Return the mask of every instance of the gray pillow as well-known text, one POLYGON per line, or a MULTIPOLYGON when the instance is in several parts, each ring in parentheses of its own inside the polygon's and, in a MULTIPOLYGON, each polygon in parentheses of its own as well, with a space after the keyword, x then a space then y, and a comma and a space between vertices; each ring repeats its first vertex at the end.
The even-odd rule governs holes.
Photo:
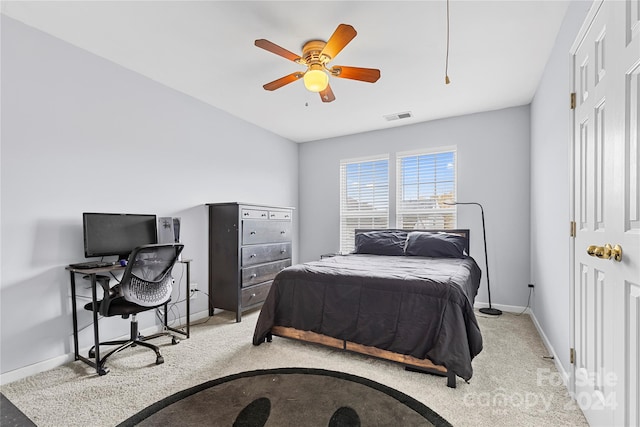
POLYGON ((359 254, 370 254, 381 255, 400 256, 404 255, 404 248, 406 243, 407 231, 389 230, 378 230, 376 231, 358 232, 355 236, 355 248, 354 253, 359 254))
POLYGON ((410 232, 407 238, 406 251, 406 255, 430 257, 464 258, 466 256, 464 252, 465 248, 466 238, 460 235, 440 232, 410 232))

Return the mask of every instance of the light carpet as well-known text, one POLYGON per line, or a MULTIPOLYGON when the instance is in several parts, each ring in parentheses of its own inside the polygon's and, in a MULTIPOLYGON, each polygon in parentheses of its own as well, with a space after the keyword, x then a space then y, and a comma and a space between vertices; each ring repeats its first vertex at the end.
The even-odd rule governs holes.
POLYGON ((492 318, 476 312, 484 340, 484 349, 473 361, 474 375, 469 384, 458 378, 458 388, 448 388, 444 377, 406 371, 398 364, 360 355, 277 337, 270 343, 254 346, 251 342, 258 311, 244 314, 240 323, 235 323, 235 314, 224 312, 191 327, 191 338, 173 347, 167 337, 154 340, 160 347, 166 363, 156 366, 154 352, 140 348, 127 349, 109 361, 110 373, 100 378, 90 366, 78 361, 2 386, 0 390, 38 426, 114 426, 146 407, 172 394, 213 379, 250 370, 295 367, 317 368, 344 372, 363 377, 391 387, 416 399, 435 411, 455 426, 587 426, 586 420, 561 383, 553 361, 543 358, 547 352, 529 316, 508 314, 492 318))

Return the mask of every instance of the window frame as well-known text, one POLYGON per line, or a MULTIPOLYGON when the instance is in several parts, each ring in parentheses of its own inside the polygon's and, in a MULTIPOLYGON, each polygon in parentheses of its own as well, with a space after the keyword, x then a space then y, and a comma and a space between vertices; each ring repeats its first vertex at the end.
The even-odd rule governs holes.
MULTIPOLYGON (((394 208, 396 229, 412 229, 416 228, 425 229, 453 229, 457 228, 457 210, 455 205, 444 205, 445 200, 455 201, 457 196, 457 190, 458 158, 456 146, 442 146, 429 148, 399 152, 396 153, 395 164, 395 204, 394 208), (404 193, 405 180, 402 163, 404 159, 414 157, 419 158, 425 156, 434 156, 447 153, 453 153, 453 174, 452 193, 451 197, 445 197, 442 201, 438 201, 437 186, 439 181, 437 176, 432 185, 436 186, 434 189, 434 193, 436 208, 430 208, 426 209, 418 204, 416 208, 412 209, 408 209, 404 208, 405 202, 402 198, 404 193), (425 217, 427 217, 427 223, 419 227, 417 223, 412 227, 407 227, 403 222, 403 217, 409 214, 425 217), (436 218, 436 216, 441 217, 441 219, 436 218)), ((437 173, 437 163, 435 169, 437 173)))
MULTIPOLYGON (((391 198, 392 187, 391 182, 391 157, 389 153, 357 158, 345 159, 340 160, 340 204, 339 208, 340 226, 339 245, 341 253, 351 252, 354 247, 354 235, 353 231, 358 228, 388 228, 390 224, 391 198), (386 184, 386 199, 384 202, 386 209, 382 210, 357 210, 351 211, 347 209, 348 190, 346 187, 348 183, 347 168, 350 165, 372 163, 382 161, 386 162, 386 182, 384 183, 378 183, 374 181, 374 203, 382 203, 383 201, 380 197, 375 194, 375 187, 382 184, 386 184), (368 226, 360 225, 353 227, 349 227, 346 221, 357 219, 358 223, 368 221, 368 226), (373 226, 377 220, 379 224, 373 226)), ((376 172, 372 172, 372 177, 376 172)), ((363 205, 359 204, 359 208, 363 205)))

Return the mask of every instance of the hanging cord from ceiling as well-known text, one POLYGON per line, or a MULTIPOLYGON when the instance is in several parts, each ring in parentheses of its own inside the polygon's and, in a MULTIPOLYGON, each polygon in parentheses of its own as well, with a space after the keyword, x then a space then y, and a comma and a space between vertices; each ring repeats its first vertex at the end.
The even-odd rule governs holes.
POLYGON ((449 32, 450 21, 449 4, 449 0, 447 0, 446 3, 446 13, 447 21, 446 28, 447 26, 446 46, 446 50, 445 73, 445 84, 450 84, 450 80, 448 74, 449 51, 449 41, 450 37, 449 32))

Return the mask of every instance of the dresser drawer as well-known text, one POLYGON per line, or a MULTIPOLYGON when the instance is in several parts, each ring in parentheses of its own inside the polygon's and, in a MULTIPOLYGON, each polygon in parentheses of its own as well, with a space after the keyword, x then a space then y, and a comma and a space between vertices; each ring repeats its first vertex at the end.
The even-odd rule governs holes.
POLYGON ((242 268, 242 288, 266 281, 273 279, 279 271, 291 265, 291 260, 289 259, 250 267, 242 268))
POLYGON ((269 213, 267 210, 255 209, 251 209, 243 208, 241 214, 241 218, 244 219, 268 219, 269 217, 269 213))
POLYGON ((269 213, 269 219, 274 220, 285 220, 289 221, 292 219, 292 215, 291 211, 276 211, 270 210, 269 213))
POLYGON ((257 245, 245 246, 241 248, 241 266, 249 266, 263 263, 273 261, 286 259, 291 257, 291 243, 283 243, 279 244, 257 245))
POLYGON ((246 245, 285 242, 290 242, 292 239, 292 225, 290 221, 272 220, 268 221, 254 220, 242 220, 242 244, 246 245))
POLYGON ((272 285, 272 281, 268 281, 254 286, 242 289, 241 294, 241 307, 246 307, 257 304, 263 303, 267 296, 272 285))

